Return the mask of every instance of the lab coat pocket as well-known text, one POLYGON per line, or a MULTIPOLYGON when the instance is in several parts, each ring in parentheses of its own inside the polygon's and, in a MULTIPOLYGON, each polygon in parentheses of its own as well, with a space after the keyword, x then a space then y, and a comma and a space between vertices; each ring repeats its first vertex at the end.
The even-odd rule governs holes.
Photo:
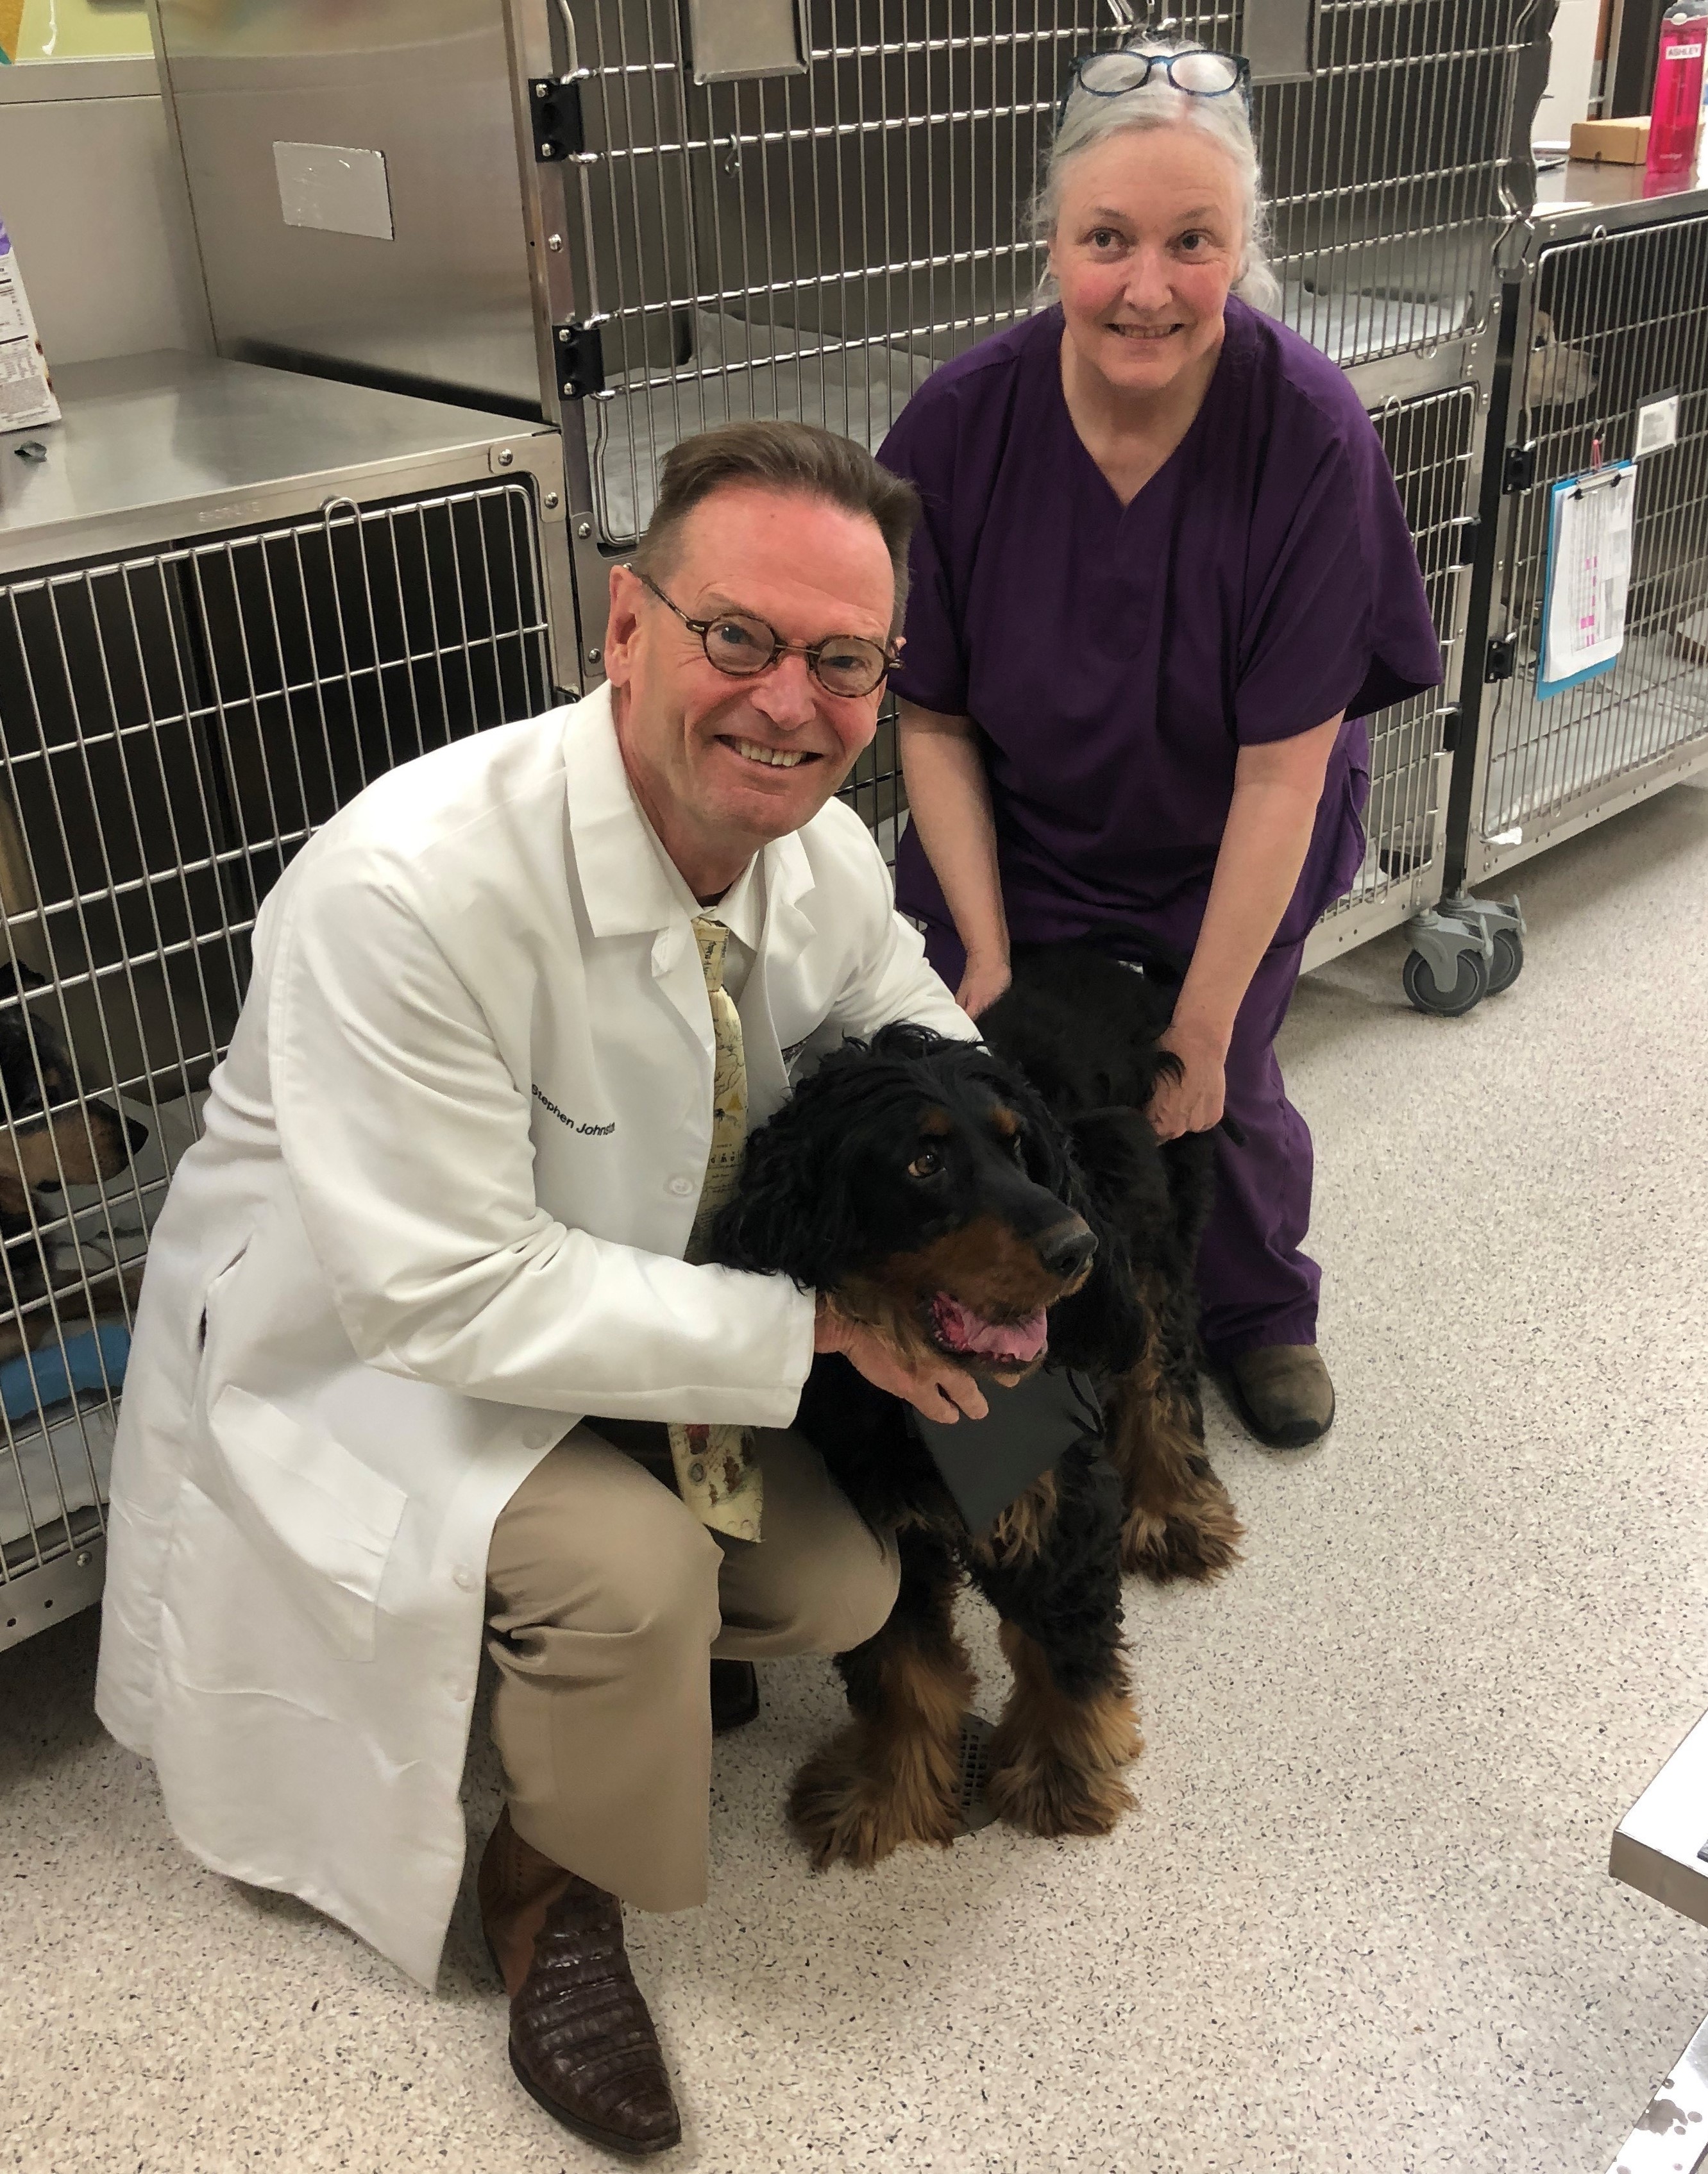
POLYGON ((210 1430, 230 1482, 229 1508, 246 1537, 275 1565, 290 1599, 339 1650, 354 1659, 371 1658, 375 1648, 380 1583, 408 1499, 403 1490, 370 1470, 330 1435, 313 1430, 241 1388, 229 1385, 217 1396, 209 1413, 210 1430))

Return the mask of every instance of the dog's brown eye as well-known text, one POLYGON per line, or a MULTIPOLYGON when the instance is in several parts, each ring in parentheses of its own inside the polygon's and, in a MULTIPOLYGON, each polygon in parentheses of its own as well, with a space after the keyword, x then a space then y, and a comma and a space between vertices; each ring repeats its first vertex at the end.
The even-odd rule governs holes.
POLYGON ((927 1179, 938 1173, 943 1166, 941 1155, 935 1149, 925 1149, 908 1165, 908 1174, 916 1179, 927 1179))

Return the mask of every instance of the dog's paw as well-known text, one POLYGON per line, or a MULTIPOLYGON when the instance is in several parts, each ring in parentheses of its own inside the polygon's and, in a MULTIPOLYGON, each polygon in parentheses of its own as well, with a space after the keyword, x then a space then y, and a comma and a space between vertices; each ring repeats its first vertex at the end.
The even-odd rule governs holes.
POLYGON ((946 1755, 932 1756, 927 1747, 907 1739, 891 1748, 900 1755, 893 1768, 874 1770, 868 1734, 857 1724, 844 1730, 806 1762, 796 1777, 788 1802, 788 1819, 819 1869, 840 1862, 868 1868, 905 1843, 929 1843, 948 1847, 961 1829, 960 1812, 946 1755))
MULTIPOLYGON (((987 1800, 1003 1820, 1020 1831, 1039 1837, 1072 1836, 1095 1836, 1109 1833, 1135 1801, 1120 1769, 1089 1771, 1058 1755, 1030 1748, 1011 1762, 992 1766, 985 1788, 987 1800)), ((1140 1746, 1135 1732, 1133 1755, 1140 1746)))
POLYGON ((1127 1574, 1141 1574, 1159 1583, 1180 1577, 1204 1582, 1218 1577, 1238 1562, 1244 1529, 1225 1490, 1212 1477, 1196 1498, 1178 1502, 1165 1513, 1135 1507, 1126 1518, 1122 1535, 1122 1568, 1127 1574))

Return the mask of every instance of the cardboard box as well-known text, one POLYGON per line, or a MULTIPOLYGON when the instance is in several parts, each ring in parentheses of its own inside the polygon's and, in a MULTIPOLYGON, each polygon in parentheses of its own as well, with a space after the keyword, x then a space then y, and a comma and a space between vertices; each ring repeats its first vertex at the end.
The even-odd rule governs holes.
POLYGON ((1646 163, 1651 122, 1647 116, 1578 122, 1571 127, 1570 153, 1573 160, 1639 166, 1646 163))

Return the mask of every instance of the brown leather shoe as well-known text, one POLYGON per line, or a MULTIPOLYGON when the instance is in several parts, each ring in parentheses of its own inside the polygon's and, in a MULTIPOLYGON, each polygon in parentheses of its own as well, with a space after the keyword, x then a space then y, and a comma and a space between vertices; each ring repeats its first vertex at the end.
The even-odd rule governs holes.
POLYGON ((532 2097, 564 2126, 596 2145, 638 2156, 662 2152, 680 2142, 681 2125, 652 2021, 632 1976, 624 1946, 619 1901, 534 1850, 513 1831, 506 1807, 489 1838, 478 1874, 478 1893, 489 1950, 511 1996, 510 2058, 514 2073, 532 2097))
POLYGON ((1267 1346, 1240 1355, 1228 1363, 1228 1375, 1238 1414, 1249 1431, 1267 1447, 1279 1449, 1300 1449, 1326 1436, 1335 1416, 1336 1397, 1328 1371, 1315 1344, 1267 1346))

